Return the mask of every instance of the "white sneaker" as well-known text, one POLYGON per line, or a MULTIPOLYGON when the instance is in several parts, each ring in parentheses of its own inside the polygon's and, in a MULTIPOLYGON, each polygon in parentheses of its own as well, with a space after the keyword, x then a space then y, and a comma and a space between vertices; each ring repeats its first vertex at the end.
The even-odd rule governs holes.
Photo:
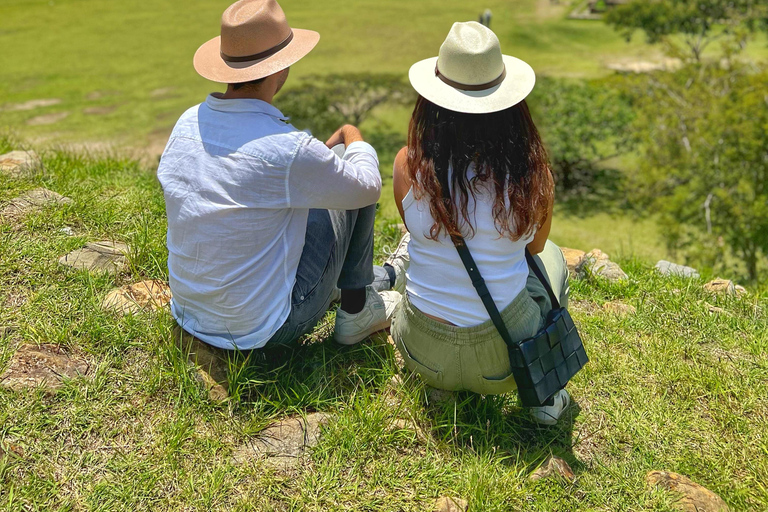
POLYGON ((408 246, 411 238, 410 233, 406 232, 401 239, 396 249, 388 258, 384 263, 390 265, 395 269, 396 277, 395 283, 392 289, 402 294, 405 294, 406 280, 406 274, 410 261, 410 257, 408 251, 408 246))
POLYGON ((391 291, 376 292, 371 286, 366 286, 366 303, 362 310, 355 314, 348 313, 339 308, 336 314, 336 318, 334 339, 338 343, 345 345, 354 345, 374 333, 389 327, 396 307, 400 302, 402 297, 399 293, 391 291))
POLYGON ((562 389, 553 396, 554 404, 550 406, 534 407, 530 408, 531 414, 534 421, 541 424, 551 426, 556 424, 565 409, 566 410, 570 404, 570 397, 566 390, 562 389))

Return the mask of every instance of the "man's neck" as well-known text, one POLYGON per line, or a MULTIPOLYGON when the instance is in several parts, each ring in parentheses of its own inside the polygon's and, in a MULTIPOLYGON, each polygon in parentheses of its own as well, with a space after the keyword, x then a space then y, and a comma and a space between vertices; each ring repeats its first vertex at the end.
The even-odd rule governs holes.
POLYGON ((255 90, 252 88, 243 88, 235 91, 231 84, 229 85, 226 92, 218 95, 219 98, 224 99, 257 99, 271 104, 273 100, 275 92, 268 89, 270 88, 262 87, 255 90))

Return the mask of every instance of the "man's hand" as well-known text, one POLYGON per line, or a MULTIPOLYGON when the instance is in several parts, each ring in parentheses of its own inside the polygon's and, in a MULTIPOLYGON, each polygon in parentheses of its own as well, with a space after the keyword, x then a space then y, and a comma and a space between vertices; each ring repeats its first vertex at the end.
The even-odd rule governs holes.
POLYGON ((327 148, 332 148, 340 144, 344 144, 346 148, 352 143, 364 140, 359 129, 352 125, 344 125, 331 136, 326 143, 327 148))

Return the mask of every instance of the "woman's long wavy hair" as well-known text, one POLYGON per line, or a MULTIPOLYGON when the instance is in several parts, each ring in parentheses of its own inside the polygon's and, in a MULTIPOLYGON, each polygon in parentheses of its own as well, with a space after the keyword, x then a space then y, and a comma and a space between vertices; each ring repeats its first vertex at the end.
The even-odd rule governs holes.
POLYGON ((472 237, 475 232, 468 210, 469 194, 475 199, 477 183, 487 183, 495 195, 492 209, 495 226, 501 236, 516 240, 530 235, 545 223, 554 192, 554 186, 545 149, 525 101, 503 111, 486 114, 466 114, 448 110, 419 96, 410 123, 408 139, 407 163, 416 199, 427 197, 431 214, 435 222, 428 237, 436 241, 440 235, 472 237), (468 179, 466 170, 474 163, 475 174, 468 179), (451 198, 442 195, 451 189, 451 198))

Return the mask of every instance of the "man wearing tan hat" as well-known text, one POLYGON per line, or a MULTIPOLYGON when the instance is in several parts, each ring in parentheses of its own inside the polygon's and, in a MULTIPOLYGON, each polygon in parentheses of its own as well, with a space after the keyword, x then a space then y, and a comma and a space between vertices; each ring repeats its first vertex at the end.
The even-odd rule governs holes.
POLYGON ((210 94, 205 102, 186 111, 176 125, 157 169, 167 205, 170 286, 173 292, 172 313, 183 330, 211 346, 231 350, 247 350, 292 343, 315 327, 341 289, 341 305, 336 318, 335 340, 342 344, 353 344, 388 326, 401 294, 389 290, 397 277, 395 269, 372 266, 375 204, 380 195, 381 183, 377 154, 354 126, 343 126, 325 144, 288 124, 288 118, 270 103, 288 77, 289 67, 309 53, 320 40, 316 32, 291 28, 276 0, 240 0, 229 7, 222 16, 221 35, 201 45, 194 58, 194 67, 205 79, 228 84, 226 92, 210 94), (339 145, 346 146, 341 158, 329 148, 339 145))

